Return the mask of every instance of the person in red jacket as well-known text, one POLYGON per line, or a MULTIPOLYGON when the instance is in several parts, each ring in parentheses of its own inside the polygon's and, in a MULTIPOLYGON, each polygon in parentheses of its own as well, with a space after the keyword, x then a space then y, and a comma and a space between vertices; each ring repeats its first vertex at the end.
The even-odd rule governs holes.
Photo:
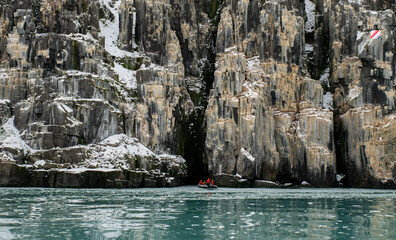
POLYGON ((214 181, 212 180, 211 184, 214 185, 214 181))
POLYGON ((202 180, 200 180, 199 183, 199 185, 202 185, 202 180))
POLYGON ((209 177, 206 182, 207 182, 207 185, 210 185, 211 181, 209 177))

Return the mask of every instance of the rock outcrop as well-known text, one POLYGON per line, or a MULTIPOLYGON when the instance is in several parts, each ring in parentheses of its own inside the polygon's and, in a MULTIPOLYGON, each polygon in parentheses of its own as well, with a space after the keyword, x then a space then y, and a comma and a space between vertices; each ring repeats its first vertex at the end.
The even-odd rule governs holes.
MULTIPOLYGON (((2 133, 0 147, 4 170, 1 186, 87 187, 112 187, 173 186, 182 184, 186 178, 185 160, 179 157, 162 157, 146 149, 135 137, 135 102, 136 88, 135 72, 128 65, 138 66, 144 57, 118 48, 114 38, 131 45, 132 31, 118 31, 118 23, 116 33, 121 32, 119 37, 109 30, 114 24, 121 21, 120 28, 133 28, 133 17, 125 13, 115 17, 114 5, 110 6, 108 1, 76 1, 21 1, 25 4, 4 3, 0 6, 2 14, 2 26, 1 65, 0 92, 1 104, 2 133), (17 182, 18 172, 23 172, 17 182)), ((120 8, 120 12, 132 10, 127 7, 131 2, 123 1, 124 8, 120 8)), ((116 1, 117 8, 122 1, 116 1)))
POLYGON ((137 0, 135 4, 136 12, 136 33, 135 37, 137 45, 149 58, 151 62, 146 62, 137 72, 136 77, 138 85, 137 90, 136 119, 135 117, 136 135, 142 143, 151 148, 157 153, 168 153, 189 156, 189 174, 195 182, 205 171, 203 166, 204 138, 204 109, 205 101, 203 96, 206 86, 202 79, 202 75, 208 75, 206 69, 211 67, 208 60, 209 48, 209 42, 213 44, 207 13, 199 11, 202 7, 197 1, 167 1, 137 0))
POLYGON ((149 0, 37 1, 7 1, 0 2, 0 186, 82 187, 138 187, 175 186, 185 183, 188 170, 190 184, 203 177, 212 176, 220 186, 239 187, 286 187, 300 185, 329 187, 334 186, 396 188, 396 54, 396 4, 389 0, 285 1, 232 0, 198 1, 149 0), (381 39, 370 39, 371 30, 381 30, 381 39))
POLYGON ((240 1, 236 6, 228 5, 222 10, 218 33, 217 51, 223 52, 218 55, 214 86, 211 93, 206 114, 207 126, 206 150, 209 161, 209 170, 214 173, 222 173, 237 174, 249 180, 260 179, 290 181, 300 182, 305 179, 320 186, 331 186, 335 184, 336 163, 333 132, 333 112, 322 108, 323 98, 323 90, 319 82, 309 78, 305 72, 303 60, 304 54, 304 21, 297 3, 270 1, 264 3, 240 1))
POLYGON ((334 184, 335 178, 335 152, 333 138, 333 112, 321 108, 322 96, 322 89, 319 83, 311 79, 300 76, 298 72, 298 66, 292 66, 292 70, 288 72, 288 65, 272 61, 261 62, 256 58, 246 60, 243 54, 237 53, 224 54, 224 60, 220 60, 215 77, 215 88, 211 94, 206 114, 208 128, 206 142, 207 155, 209 160, 209 170, 215 173, 227 173, 238 174, 247 179, 288 180, 301 181, 306 179, 319 185, 328 186, 334 184))
POLYGON ((358 2, 350 1, 341 1, 328 7, 333 13, 330 20, 331 51, 330 66, 332 70, 330 82, 334 95, 337 158, 340 172, 346 175, 346 181, 350 186, 369 187, 389 187, 395 185, 396 170, 395 165, 396 158, 395 151, 395 143, 396 135, 395 131, 396 105, 395 89, 396 83, 395 54, 396 50, 395 5, 387 1, 378 1, 374 3, 367 1, 358 2), (381 39, 370 39, 370 30, 381 30, 381 39))
POLYGON ((142 143, 158 152, 164 151, 170 153, 179 151, 178 127, 180 130, 180 121, 191 113, 193 109, 193 105, 187 92, 186 86, 184 82, 184 75, 165 68, 159 68, 155 66, 148 66, 137 71, 138 93, 138 102, 136 106, 136 130, 137 136, 142 143))
POLYGON ((301 182, 307 180, 315 185, 334 186, 336 171, 347 176, 344 183, 349 186, 372 187, 395 187, 395 137, 394 124, 395 44, 394 39, 395 5, 388 2, 378 5, 363 1, 361 5, 352 1, 306 1, 303 6, 297 2, 271 1, 260 3, 253 1, 241 1, 236 4, 226 2, 220 14, 217 43, 218 58, 214 86, 206 113, 208 128, 206 147, 210 172, 241 175, 245 178, 301 182), (370 30, 381 29, 381 40, 370 40, 370 30), (306 68, 318 81, 307 77, 306 68), (305 8, 306 22, 303 21, 302 7, 305 8), (334 118, 332 107, 334 100, 334 118))

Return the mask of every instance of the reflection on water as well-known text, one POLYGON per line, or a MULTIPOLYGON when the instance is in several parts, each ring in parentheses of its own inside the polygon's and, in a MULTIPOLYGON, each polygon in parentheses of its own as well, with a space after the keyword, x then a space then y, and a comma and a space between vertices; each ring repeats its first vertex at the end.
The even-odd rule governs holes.
POLYGON ((56 238, 69 239, 106 239, 110 238, 125 239, 283 239, 298 239, 302 238, 319 239, 396 239, 396 191, 388 190, 336 189, 222 189, 210 191, 189 187, 168 189, 139 189, 129 190, 93 189, 48 189, 26 188, 0 188, 0 239, 52 239, 56 238))

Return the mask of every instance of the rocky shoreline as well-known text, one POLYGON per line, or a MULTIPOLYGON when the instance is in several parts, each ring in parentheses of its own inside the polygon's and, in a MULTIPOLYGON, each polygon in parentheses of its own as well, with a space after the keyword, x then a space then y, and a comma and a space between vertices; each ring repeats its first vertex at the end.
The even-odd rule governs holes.
POLYGON ((47 169, 36 169, 31 165, 21 165, 11 162, 0 162, 0 187, 39 187, 62 188, 130 188, 153 187, 173 187, 182 185, 186 182, 185 178, 177 177, 172 177, 168 174, 157 171, 136 170, 136 171, 129 170, 109 169, 59 169, 55 168, 47 169))
MULTIPOLYGON (((61 188, 146 188, 175 187, 185 185, 187 179, 179 176, 173 177, 169 176, 169 174, 158 171, 135 170, 103 169, 63 169, 59 168, 39 169, 32 165, 20 165, 13 162, 0 162, 0 187, 38 187, 61 188)), ((218 174, 212 177, 219 187, 250 188, 276 188, 313 187, 312 185, 306 182, 296 185, 289 183, 283 184, 275 182, 262 180, 249 181, 246 179, 242 179, 240 175, 218 174)))
MULTIPOLYGON (((33 187, 56 188, 167 188, 188 185, 188 181, 186 176, 179 176, 174 177, 160 171, 132 170, 108 169, 59 169, 55 168, 47 169, 38 169, 31 165, 20 165, 13 162, 0 162, 0 187, 33 187)), ((293 188, 313 188, 317 187, 305 181, 298 183, 285 183, 263 180, 251 180, 243 179, 240 175, 222 174, 218 174, 211 176, 218 187, 233 188, 293 188)), ((394 183, 388 182, 374 186, 370 186, 371 188, 386 189, 394 189, 394 183)), ((331 187, 336 188, 345 187, 341 180, 337 185, 331 187)))

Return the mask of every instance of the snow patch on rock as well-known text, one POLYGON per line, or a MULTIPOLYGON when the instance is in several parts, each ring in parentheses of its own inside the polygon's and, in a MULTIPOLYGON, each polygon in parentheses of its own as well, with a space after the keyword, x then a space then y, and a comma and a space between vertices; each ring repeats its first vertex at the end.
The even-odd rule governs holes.
POLYGON ((348 0, 349 3, 361 5, 363 1, 364 0, 348 0))
POLYGON ((307 20, 305 24, 305 30, 306 32, 310 32, 314 31, 315 25, 315 5, 312 1, 308 0, 305 0, 305 11, 307 16, 307 20))
POLYGON ((241 148, 240 151, 242 155, 252 162, 256 161, 255 160, 255 158, 247 151, 243 148, 241 148))
POLYGON ((258 90, 255 89, 255 84, 250 82, 250 81, 245 80, 243 84, 243 90, 242 95, 248 98, 259 98, 258 90))
MULTIPOLYGON (((6 99, 0 99, 0 104, 1 104, 5 105, 10 103, 10 100, 6 99)), ((1 77, 0 76, 0 78, 1 78, 1 77)))
POLYGON ((305 52, 312 52, 313 50, 313 46, 312 45, 307 43, 306 45, 305 43, 305 52))
POLYGON ((39 160, 35 162, 34 165, 34 166, 38 167, 42 167, 46 164, 45 160, 39 160))
POLYGON ((260 58, 259 56, 255 56, 255 57, 250 58, 246 60, 247 63, 246 68, 251 71, 256 71, 254 70, 260 69, 260 58))
POLYGON ((9 77, 8 72, 8 70, 3 68, 4 69, 0 69, 0 79, 5 79, 9 77))
POLYGON ((340 182, 345 176, 346 175, 340 174, 336 174, 336 178, 337 182, 340 182))
POLYGON ((182 168, 185 164, 186 166, 186 160, 184 159, 180 156, 165 154, 160 154, 162 155, 158 155, 158 156, 161 161, 162 162, 167 163, 168 167, 168 169, 173 168, 182 168))
POLYGON ((326 68, 324 72, 321 76, 319 80, 321 84, 325 84, 329 87, 330 87, 329 83, 330 73, 330 68, 328 68, 330 67, 326 68))
POLYGON ((136 71, 130 70, 125 68, 120 64, 116 62, 113 64, 115 65, 113 69, 118 75, 119 76, 119 80, 123 83, 124 87, 129 90, 132 90, 137 88, 136 73, 136 71))
POLYGON ((35 151, 31 148, 22 140, 21 135, 19 131, 14 125, 14 115, 13 117, 9 118, 7 122, 1 127, 0 136, 0 149, 3 148, 8 148, 19 149, 23 151, 25 152, 23 153, 31 152, 35 151))
MULTIPOLYGON (((102 4, 109 9, 114 16, 114 20, 100 20, 100 30, 101 28, 100 36, 105 37, 105 48, 113 58, 114 56, 117 62, 117 58, 123 58, 127 57, 132 58, 140 57, 142 55, 137 52, 130 52, 122 50, 118 46, 119 24, 119 14, 118 10, 122 0, 112 1, 114 0, 101 0, 102 4)), ((119 76, 119 80, 124 84, 127 89, 136 89, 137 85, 136 80, 136 71, 130 70, 123 67, 120 63, 115 62, 113 69, 117 74, 119 76)))
POLYGON ((139 142, 138 139, 130 137, 124 134, 110 136, 97 144, 88 145, 92 150, 89 157, 83 162, 82 166, 87 166, 91 168, 107 168, 114 169, 112 168, 131 169, 130 160, 135 160, 135 156, 137 155, 140 157, 151 157, 155 158, 157 156, 153 152, 139 142))
POLYGON ((119 57, 124 57, 126 56, 133 57, 140 56, 136 53, 132 53, 127 51, 121 50, 118 46, 119 25, 119 14, 118 10, 122 0, 112 1, 114 0, 101 0, 102 5, 109 9, 114 16, 114 20, 112 21, 108 20, 108 19, 100 21, 100 27, 101 31, 99 35, 105 37, 105 48, 112 56, 119 57))
POLYGON ((325 92, 327 93, 323 95, 323 107, 324 109, 328 109, 333 110, 333 94, 330 92, 325 92))
POLYGON ((351 88, 348 95, 347 99, 350 101, 351 101, 358 97, 362 94, 362 88, 357 86, 356 86, 352 88, 351 88))

